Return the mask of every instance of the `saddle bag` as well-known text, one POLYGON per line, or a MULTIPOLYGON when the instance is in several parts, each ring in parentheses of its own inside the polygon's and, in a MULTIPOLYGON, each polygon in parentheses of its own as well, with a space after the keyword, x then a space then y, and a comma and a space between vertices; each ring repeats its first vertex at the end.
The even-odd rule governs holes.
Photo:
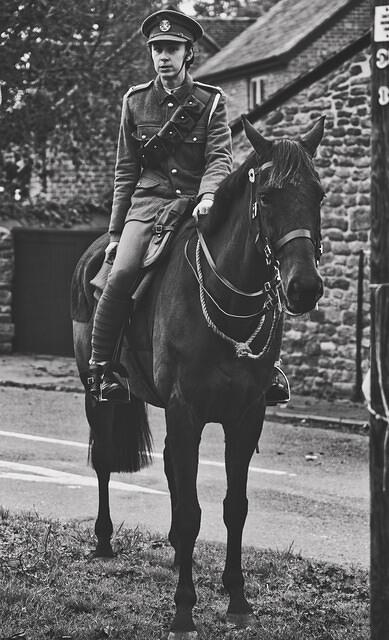
POLYGON ((149 267, 157 261, 161 256, 165 254, 175 231, 184 218, 188 218, 192 214, 195 204, 195 198, 183 197, 170 202, 157 213, 153 228, 153 234, 148 248, 143 261, 143 268, 149 267))

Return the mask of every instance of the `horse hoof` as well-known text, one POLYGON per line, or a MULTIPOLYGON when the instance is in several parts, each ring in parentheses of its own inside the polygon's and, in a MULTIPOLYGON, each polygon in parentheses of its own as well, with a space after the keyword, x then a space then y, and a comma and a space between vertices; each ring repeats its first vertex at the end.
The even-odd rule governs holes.
POLYGON ((198 640, 199 637, 197 631, 188 631, 190 632, 184 631, 171 631, 168 636, 168 640, 198 640))
POLYGON ((227 623, 232 624, 238 628, 248 628, 246 627, 252 628, 256 626, 257 621, 255 616, 251 613, 227 613, 226 618, 227 623))
POLYGON ((97 546, 95 550, 91 551, 90 558, 93 559, 111 559, 115 558, 115 554, 113 551, 111 545, 102 547, 97 546))

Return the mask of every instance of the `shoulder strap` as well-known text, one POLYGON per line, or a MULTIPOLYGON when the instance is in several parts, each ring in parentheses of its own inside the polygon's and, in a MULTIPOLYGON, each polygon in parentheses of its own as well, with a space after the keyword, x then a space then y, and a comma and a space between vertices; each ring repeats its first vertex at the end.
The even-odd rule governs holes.
POLYGON ((152 79, 151 81, 132 86, 129 89, 126 94, 126 96, 129 96, 137 92, 142 91, 148 88, 152 85, 154 81, 152 79))

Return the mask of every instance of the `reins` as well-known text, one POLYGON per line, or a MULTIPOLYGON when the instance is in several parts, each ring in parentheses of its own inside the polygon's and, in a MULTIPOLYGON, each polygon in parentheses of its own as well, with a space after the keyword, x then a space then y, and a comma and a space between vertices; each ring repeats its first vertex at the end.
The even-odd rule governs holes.
MULTIPOLYGON (((238 288, 216 270, 217 268, 196 219, 197 242, 196 247, 196 266, 191 263, 188 253, 189 238, 185 245, 184 251, 186 259, 199 285, 200 304, 205 321, 211 330, 222 339, 233 345, 238 358, 246 357, 253 359, 258 359, 264 356, 269 349, 276 329, 283 312, 290 313, 282 303, 280 295, 281 281, 278 262, 269 239, 263 232, 259 206, 256 198, 257 178, 265 170, 272 166, 272 162, 265 162, 261 166, 249 168, 248 179, 250 183, 250 202, 248 211, 250 224, 257 221, 257 232, 254 242, 256 246, 261 242, 267 266, 272 270, 272 277, 266 282, 260 290, 253 292, 246 292, 238 288), (266 297, 258 311, 248 315, 238 315, 229 313, 222 308, 205 286, 201 263, 201 250, 211 271, 224 286, 233 293, 248 298, 266 297), (260 316, 258 325, 245 342, 238 341, 224 333, 215 323, 210 316, 206 303, 206 295, 222 314, 230 318, 247 319, 260 316), (252 353, 251 344, 260 333, 265 323, 266 315, 271 309, 272 317, 271 325, 267 339, 261 351, 257 354, 252 353)), ((306 238, 311 240, 315 249, 315 258, 317 263, 322 252, 320 237, 315 238, 310 230, 305 228, 299 228, 289 232, 273 243, 276 252, 293 239, 300 238, 306 238)))

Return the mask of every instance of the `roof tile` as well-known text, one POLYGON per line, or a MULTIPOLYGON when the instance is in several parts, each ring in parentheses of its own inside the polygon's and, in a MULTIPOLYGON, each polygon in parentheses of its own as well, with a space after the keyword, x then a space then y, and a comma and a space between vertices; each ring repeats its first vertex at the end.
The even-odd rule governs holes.
POLYGON ((260 62, 286 53, 292 49, 302 40, 339 10, 356 1, 353 0, 302 0, 280 0, 267 13, 259 18, 224 47, 200 66, 196 73, 196 78, 202 78, 228 70, 237 69, 256 62, 260 62))

